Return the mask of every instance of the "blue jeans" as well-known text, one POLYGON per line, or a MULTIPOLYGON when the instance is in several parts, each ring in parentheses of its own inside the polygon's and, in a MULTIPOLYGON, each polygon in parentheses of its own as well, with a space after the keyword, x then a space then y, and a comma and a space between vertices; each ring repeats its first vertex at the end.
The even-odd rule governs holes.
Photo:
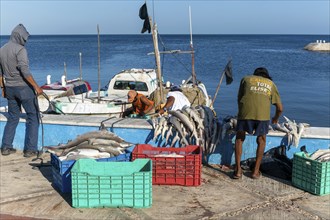
POLYGON ((22 105, 27 115, 26 121, 25 140, 24 147, 24 151, 38 151, 38 143, 39 121, 39 116, 38 105, 35 93, 33 89, 28 86, 21 86, 19 87, 6 87, 6 97, 8 101, 8 111, 9 115, 4 130, 2 142, 2 148, 12 148, 17 126, 18 125, 21 111, 22 105))

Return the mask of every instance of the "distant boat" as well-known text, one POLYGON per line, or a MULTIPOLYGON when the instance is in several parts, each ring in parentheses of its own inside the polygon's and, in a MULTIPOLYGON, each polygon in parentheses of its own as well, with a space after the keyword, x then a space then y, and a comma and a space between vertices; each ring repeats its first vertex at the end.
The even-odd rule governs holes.
POLYGON ((318 40, 315 42, 310 43, 303 48, 306 50, 313 51, 326 52, 330 52, 330 42, 325 42, 325 40, 318 40))

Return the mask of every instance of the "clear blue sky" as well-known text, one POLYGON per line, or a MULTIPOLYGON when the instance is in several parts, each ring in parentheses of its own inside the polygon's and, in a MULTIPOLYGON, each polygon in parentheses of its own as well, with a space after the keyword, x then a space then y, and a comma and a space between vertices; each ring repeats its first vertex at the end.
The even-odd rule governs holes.
MULTIPOLYGON (((149 13, 156 20, 160 34, 189 34, 189 5, 191 6, 193 31, 194 34, 325 34, 330 35, 330 0, 258 0, 254 1, 246 0, 215 0, 211 1, 205 0, 153 0, 147 1, 149 13)), ((138 16, 139 9, 145 1, 141 0, 105 0, 101 1, 93 0, 59 0, 55 1, 45 0, 32 1, 28 0, 1 0, 1 22, 0 35, 8 35, 18 23, 23 23, 31 34, 97 34, 96 26, 99 25, 101 34, 140 34, 143 22, 138 16)))

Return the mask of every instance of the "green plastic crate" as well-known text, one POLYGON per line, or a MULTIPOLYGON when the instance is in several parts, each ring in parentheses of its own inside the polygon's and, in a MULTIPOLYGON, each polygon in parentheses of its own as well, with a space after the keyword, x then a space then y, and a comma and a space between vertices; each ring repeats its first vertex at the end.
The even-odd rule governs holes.
POLYGON ((126 207, 141 208, 150 207, 152 204, 152 161, 149 159, 139 159, 132 162, 98 162, 92 159, 79 159, 74 165, 71 171, 72 185, 72 206, 78 208, 111 207, 126 207))
POLYGON ((310 159, 306 157, 304 152, 294 153, 293 163, 292 176, 292 184, 297 187, 313 194, 319 195, 323 195, 330 194, 330 162, 320 162, 310 159))

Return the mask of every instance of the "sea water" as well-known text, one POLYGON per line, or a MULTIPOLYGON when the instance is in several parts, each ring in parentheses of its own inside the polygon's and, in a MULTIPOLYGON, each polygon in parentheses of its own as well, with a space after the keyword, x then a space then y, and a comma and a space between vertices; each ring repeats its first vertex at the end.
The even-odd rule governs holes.
MULTIPOLYGON (((228 115, 235 116, 237 112, 237 92, 241 78, 248 74, 252 74, 255 68, 263 66, 267 68, 280 93, 284 108, 283 115, 297 122, 307 123, 312 126, 323 127, 330 127, 330 88, 330 53, 324 52, 315 52, 304 50, 304 46, 319 39, 330 41, 330 35, 194 35, 193 39, 195 71, 198 79, 206 85, 210 96, 214 97, 222 73, 228 61, 232 60, 234 82, 227 86, 224 79, 215 100, 214 104, 218 117, 223 118, 228 115)), ((31 35, 26 46, 28 51, 31 72, 39 85, 46 84, 46 75, 51 75, 51 81, 59 81, 65 70, 68 79, 80 77, 90 82, 94 91, 106 85, 115 74, 122 70, 132 68, 155 68, 155 56, 147 54, 154 51, 151 34, 142 34, 138 35, 101 35, 99 48, 97 35, 47 35, 43 36, 31 35), (100 72, 98 68, 98 52, 100 48, 100 72)), ((183 79, 187 79, 191 74, 191 67, 192 59, 191 54, 167 54, 161 56, 161 66, 164 80, 179 85, 183 79)), ((190 50, 190 35, 159 35, 159 50, 179 50, 186 51, 190 50)), ((9 36, 1 36, 1 47, 8 41, 9 36)), ((1 106, 6 105, 6 100, 1 99, 1 106)), ((285 121, 282 116, 280 122, 285 121)))

